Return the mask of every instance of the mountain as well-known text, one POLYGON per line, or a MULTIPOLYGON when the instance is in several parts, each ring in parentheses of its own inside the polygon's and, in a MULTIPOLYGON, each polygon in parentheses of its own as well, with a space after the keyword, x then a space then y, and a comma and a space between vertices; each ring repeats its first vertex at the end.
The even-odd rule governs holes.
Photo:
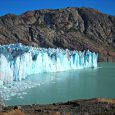
POLYGON ((52 10, 48 9, 31 11, 26 12, 20 15, 8 14, 0 17, 0 44, 21 43, 25 44, 26 45, 30 45, 38 47, 52 47, 56 48, 57 47, 73 49, 82 50, 90 49, 92 51, 99 53, 99 61, 115 61, 115 16, 113 16, 107 15, 102 13, 97 10, 89 8, 65 8, 63 9, 58 9, 52 10))

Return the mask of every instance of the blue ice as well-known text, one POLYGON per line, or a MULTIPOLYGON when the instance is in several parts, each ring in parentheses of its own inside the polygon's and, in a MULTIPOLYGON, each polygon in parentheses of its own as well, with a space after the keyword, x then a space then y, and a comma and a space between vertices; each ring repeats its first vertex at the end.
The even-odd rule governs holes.
POLYGON ((19 44, 0 45, 0 85, 3 84, 11 83, 14 81, 20 81, 24 79, 29 75, 34 74, 46 72, 53 72, 66 71, 75 69, 92 68, 90 67, 96 68, 97 66, 97 61, 98 55, 94 52, 89 51, 89 50, 81 52, 82 51, 75 51, 77 50, 72 51, 68 49, 63 50, 65 49, 56 48, 58 49, 50 48, 38 48, 30 46, 26 46, 19 43, 19 44))

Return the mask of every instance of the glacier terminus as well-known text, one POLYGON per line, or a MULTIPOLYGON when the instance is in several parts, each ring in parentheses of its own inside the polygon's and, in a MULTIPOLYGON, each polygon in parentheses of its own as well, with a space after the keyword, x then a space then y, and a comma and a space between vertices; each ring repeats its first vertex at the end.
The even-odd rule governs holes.
POLYGON ((24 79, 29 75, 34 74, 46 72, 53 72, 66 71, 76 69, 80 69, 92 67, 95 68, 97 67, 97 62, 98 54, 94 52, 88 51, 90 50, 84 51, 78 51, 76 50, 72 51, 68 49, 64 49, 66 50, 59 48, 56 49, 52 48, 37 48, 35 47, 22 45, 21 43, 17 43, 19 44, 0 45, 0 84, 6 84, 11 83, 14 81, 20 81, 24 79))

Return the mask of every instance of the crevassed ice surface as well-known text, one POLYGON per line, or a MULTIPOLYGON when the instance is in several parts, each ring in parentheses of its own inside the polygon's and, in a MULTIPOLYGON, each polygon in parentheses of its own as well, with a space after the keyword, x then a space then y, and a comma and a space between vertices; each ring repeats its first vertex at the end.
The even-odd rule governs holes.
POLYGON ((12 83, 12 81, 20 81, 24 79, 29 75, 34 74, 46 72, 52 72, 65 71, 74 69, 78 69, 90 67, 97 67, 97 59, 98 55, 94 52, 89 51, 89 50, 81 52, 82 51, 75 51, 77 50, 72 51, 67 49, 65 50, 58 48, 57 49, 51 48, 37 48, 29 46, 25 46, 21 44, 11 44, 9 45, 1 45, 0 48, 0 84, 3 84, 12 83))

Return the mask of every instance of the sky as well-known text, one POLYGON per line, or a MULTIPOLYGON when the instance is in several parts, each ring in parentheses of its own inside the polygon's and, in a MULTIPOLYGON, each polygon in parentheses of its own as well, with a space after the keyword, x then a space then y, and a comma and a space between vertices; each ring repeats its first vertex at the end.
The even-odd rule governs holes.
POLYGON ((84 7, 93 8, 98 10, 106 14, 114 15, 115 17, 115 0, 0 0, 0 14, 1 16, 9 13, 17 14, 18 15, 27 11, 33 10, 46 9, 54 9, 70 7, 84 7))

